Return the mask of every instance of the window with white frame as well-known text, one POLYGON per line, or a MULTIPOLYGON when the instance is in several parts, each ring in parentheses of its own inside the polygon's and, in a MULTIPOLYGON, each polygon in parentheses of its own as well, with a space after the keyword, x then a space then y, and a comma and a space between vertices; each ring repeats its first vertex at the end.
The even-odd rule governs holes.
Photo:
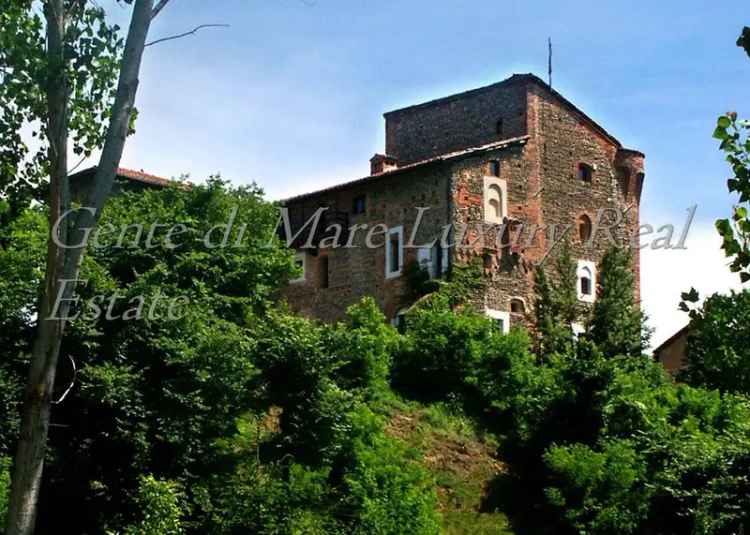
POLYGON ((596 267, 593 261, 579 260, 577 268, 577 289, 578 299, 585 302, 595 302, 596 267))
POLYGON ((575 323, 571 323, 571 328, 575 339, 577 340, 582 335, 585 333, 585 328, 581 323, 577 323, 573 322, 575 323))
POLYGON ((422 247, 417 250, 417 260, 421 268, 428 271, 430 278, 439 277, 448 271, 448 249, 443 247, 439 239, 430 247, 422 247))
POLYGON ((510 313, 506 311, 501 311, 493 309, 487 308, 484 313, 495 322, 500 330, 504 333, 508 333, 510 329, 510 313))
POLYGON ((403 266, 403 256, 404 252, 403 247, 403 226, 389 228, 386 238, 385 276, 387 279, 397 277, 401 275, 403 266))
POLYGON ((295 278, 290 280, 291 283, 295 283, 304 282, 306 279, 306 264, 307 264, 305 252, 297 252, 294 257, 294 263, 295 267, 298 271, 299 275, 295 278))
POLYGON ((391 325, 395 328, 400 332, 404 332, 406 325, 406 317, 407 309, 400 309, 394 316, 391 320, 391 325))
POLYGON ((507 213, 507 185, 505 180, 495 177, 484 177, 484 220, 487 222, 501 224, 507 213))

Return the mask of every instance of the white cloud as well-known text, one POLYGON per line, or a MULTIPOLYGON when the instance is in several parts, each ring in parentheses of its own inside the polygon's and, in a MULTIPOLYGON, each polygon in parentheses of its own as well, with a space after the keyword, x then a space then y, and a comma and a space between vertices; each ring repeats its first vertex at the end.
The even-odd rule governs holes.
POLYGON ((641 287, 642 305, 649 318, 649 323, 655 330, 652 339, 652 347, 656 347, 688 322, 687 314, 677 309, 681 294, 693 287, 699 292, 702 298, 717 292, 726 293, 730 290, 741 288, 738 275, 729 271, 727 259, 721 249, 721 238, 712 225, 695 221, 685 243, 686 249, 663 249, 655 250, 644 248, 641 252, 641 287))

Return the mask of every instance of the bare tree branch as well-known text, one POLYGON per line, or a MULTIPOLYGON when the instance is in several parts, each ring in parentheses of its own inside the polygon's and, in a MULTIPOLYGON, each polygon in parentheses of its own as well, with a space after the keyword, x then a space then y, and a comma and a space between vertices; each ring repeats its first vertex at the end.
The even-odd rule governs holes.
POLYGON ((205 28, 217 27, 221 27, 226 28, 230 26, 229 24, 202 24, 190 31, 180 34, 163 38, 148 43, 144 46, 146 47, 166 41, 173 40, 188 36, 194 34, 199 30, 205 28))
POLYGON ((75 384, 77 376, 77 369, 76 364, 72 356, 68 355, 68 357, 71 363, 73 372, 73 376, 69 385, 58 400, 50 402, 53 404, 59 404, 64 400, 75 384))
POLYGON ((153 20, 167 4, 169 0, 160 0, 157 5, 156 5, 152 11, 151 18, 153 20))

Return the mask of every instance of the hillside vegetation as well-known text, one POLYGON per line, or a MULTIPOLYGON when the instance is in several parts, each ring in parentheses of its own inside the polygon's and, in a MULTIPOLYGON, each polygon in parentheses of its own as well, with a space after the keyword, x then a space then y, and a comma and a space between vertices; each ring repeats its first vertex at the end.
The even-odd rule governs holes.
MULTIPOLYGON (((276 211, 255 187, 235 189, 214 179, 204 186, 122 195, 107 205, 102 221, 120 227, 132 222, 184 221, 194 227, 178 247, 171 247, 157 230, 152 248, 118 246, 115 235, 104 236, 83 263, 82 299, 116 292, 124 296, 113 312, 121 314, 132 296, 190 296, 185 315, 172 320, 144 317, 128 320, 81 314, 70 325, 62 352, 78 365, 76 377, 61 363, 60 395, 74 378, 74 387, 55 409, 39 517, 39 532, 155 534, 395 534, 422 535, 471 533, 560 534, 729 534, 747 530, 750 511, 750 406, 745 395, 712 385, 704 373, 701 387, 674 383, 643 352, 648 335, 634 297, 629 254, 614 247, 599 266, 601 284, 593 310, 580 309, 575 294, 575 271, 564 247, 553 266, 537 271, 536 334, 514 329, 507 335, 469 303, 485 279, 480 268, 454 268, 449 277, 413 291, 426 294, 407 313, 403 331, 392 329, 372 299, 363 299, 337 324, 325 325, 292 315, 277 298, 280 285, 296 275, 292 255, 275 237, 276 211), (257 230, 245 248, 208 250, 196 237, 227 220, 235 205, 240 207, 238 219, 257 230), (586 314, 588 331, 574 339, 569 318, 586 314)), ((44 255, 45 217, 40 206, 24 211, 6 226, 0 262, 0 514, 6 505, 11 456, 18 431, 18 415, 44 255)), ((721 335, 722 348, 739 338, 721 335)), ((700 336, 702 355, 712 338, 700 336)))

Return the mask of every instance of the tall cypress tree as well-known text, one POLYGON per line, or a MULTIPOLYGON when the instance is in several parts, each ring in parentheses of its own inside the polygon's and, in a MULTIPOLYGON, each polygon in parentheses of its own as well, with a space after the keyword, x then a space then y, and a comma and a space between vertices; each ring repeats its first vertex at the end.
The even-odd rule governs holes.
POLYGON ((571 351, 574 338, 571 325, 575 320, 577 312, 576 269, 571 257, 569 245, 564 243, 554 265, 555 281, 551 282, 541 264, 536 267, 535 276, 535 291, 536 295, 535 310, 537 333, 537 349, 540 355, 555 353, 563 353, 571 351))
POLYGON ((632 266, 632 256, 629 249, 613 246, 605 253, 599 268, 598 293, 588 331, 588 338, 597 345, 605 355, 641 356, 647 348, 651 332, 645 325, 645 317, 635 299, 635 276, 632 266))

